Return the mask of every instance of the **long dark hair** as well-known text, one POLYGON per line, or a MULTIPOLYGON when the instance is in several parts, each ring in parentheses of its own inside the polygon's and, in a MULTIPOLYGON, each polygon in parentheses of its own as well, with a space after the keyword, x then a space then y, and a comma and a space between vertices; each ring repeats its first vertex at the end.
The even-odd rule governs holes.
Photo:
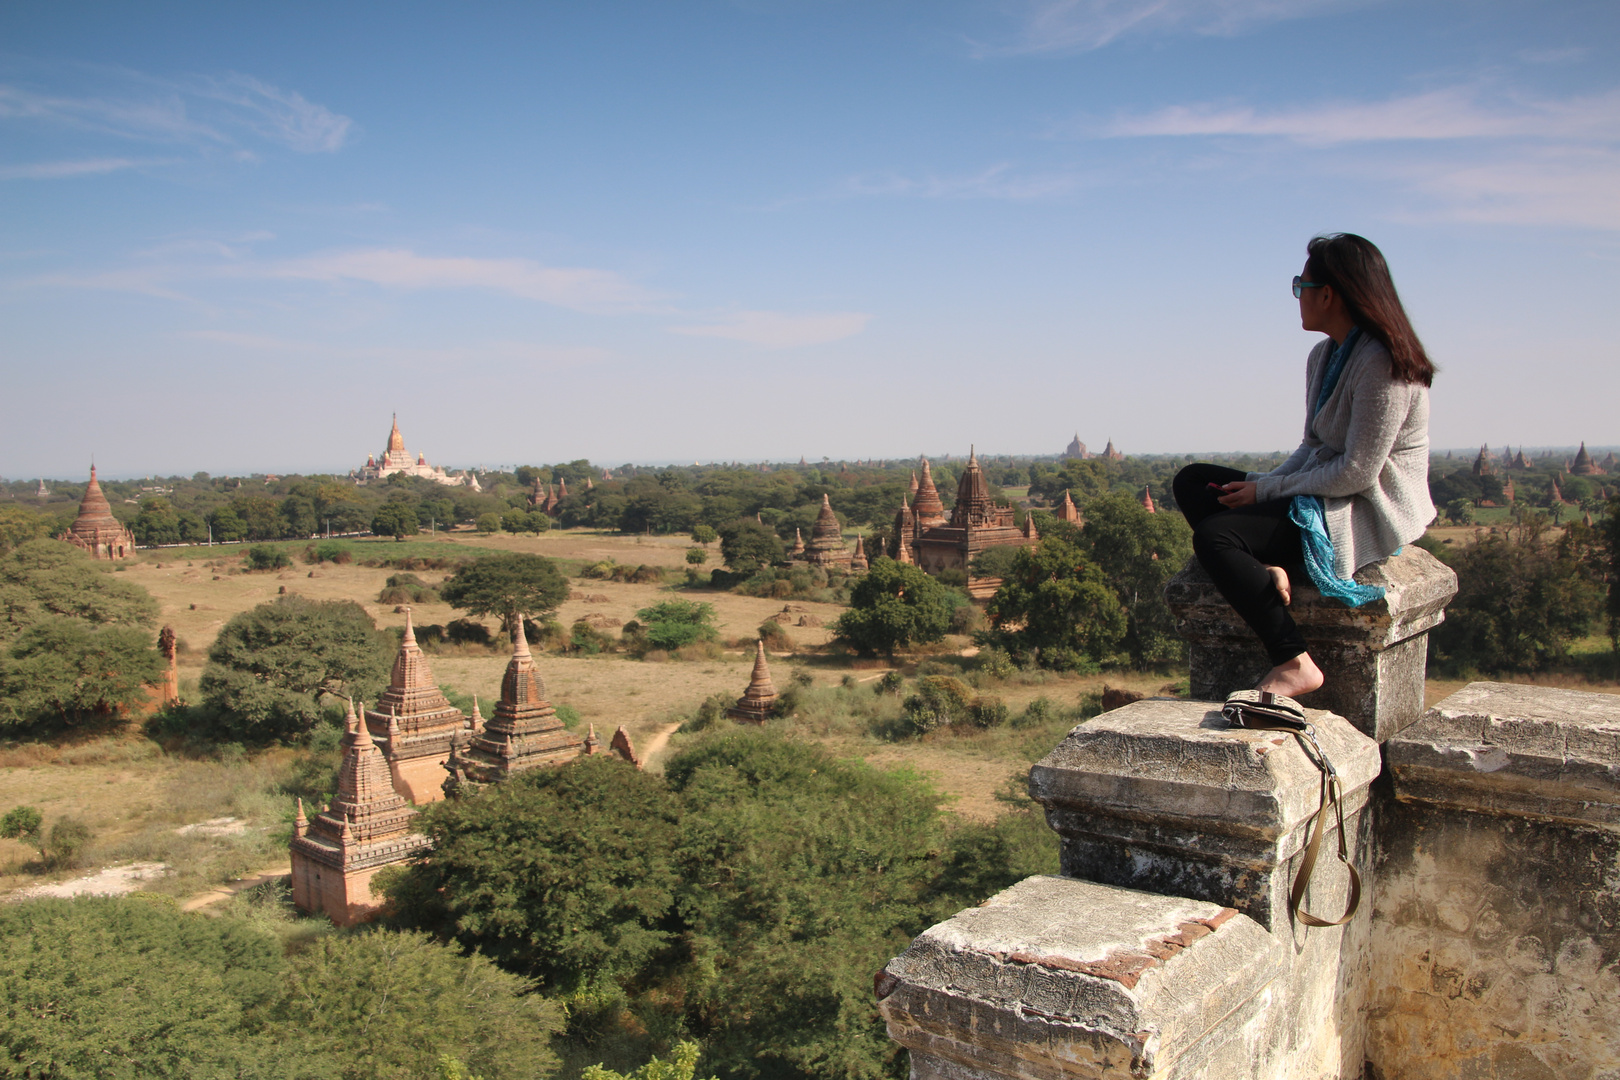
POLYGON ((1373 243, 1358 235, 1343 233, 1314 237, 1307 245, 1306 279, 1332 287, 1343 298, 1354 323, 1384 346, 1392 358, 1394 379, 1431 386, 1435 370, 1404 311, 1383 255, 1373 243))

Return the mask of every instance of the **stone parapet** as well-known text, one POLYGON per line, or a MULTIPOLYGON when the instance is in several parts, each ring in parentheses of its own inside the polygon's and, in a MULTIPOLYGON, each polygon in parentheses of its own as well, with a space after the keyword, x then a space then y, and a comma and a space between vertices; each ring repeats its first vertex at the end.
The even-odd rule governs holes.
POLYGON ((1240 1079, 1263 1076, 1245 1034, 1252 1019, 1266 1008, 1268 987, 1285 971, 1285 949, 1252 920, 1220 905, 1053 877, 1031 878, 925 932, 877 976, 876 988, 890 1036, 910 1050, 913 1080, 1015 1077, 1042 1080, 1209 1075, 1240 1079))
MULTIPOLYGON (((1362 731, 1382 743, 1422 715, 1428 632, 1444 620, 1444 608, 1458 588, 1455 573, 1423 549, 1410 545, 1398 555, 1367 566, 1355 576, 1358 582, 1385 587, 1385 597, 1356 608, 1325 598, 1307 583, 1294 582, 1291 612, 1327 682, 1309 699, 1311 704, 1344 716, 1362 731)), ((1190 651, 1190 696, 1216 702, 1235 690, 1252 688, 1271 665, 1253 632, 1237 616, 1194 557, 1165 587, 1165 596, 1190 651)))
POLYGON ((1398 800, 1582 826, 1620 827, 1620 696, 1503 683, 1475 682, 1442 701, 1386 746, 1398 800))
POLYGON ((1380 872, 1374 899, 1367 1055, 1378 1080, 1469 1080, 1473 1078, 1599 1080, 1620 1077, 1620 767, 1620 696, 1497 683, 1474 683, 1436 705, 1386 747, 1395 802, 1379 815, 1380 872))
MULTIPOLYGON (((1030 770, 1030 790, 1061 839, 1061 872, 1066 876, 1206 901, 1236 908, 1274 932, 1286 931, 1292 869, 1306 843, 1306 832, 1320 802, 1320 773, 1293 736, 1281 732, 1232 729, 1212 704, 1171 699, 1146 699, 1102 715, 1072 730, 1063 742, 1030 770)), ((1354 850, 1361 850, 1360 828, 1369 785, 1382 769, 1378 746, 1339 717, 1314 710, 1308 714, 1320 743, 1339 772, 1345 818, 1354 850)), ((1308 907, 1320 914, 1344 903, 1345 874, 1335 861, 1320 862, 1308 907)), ((1324 855, 1336 842, 1331 830, 1323 840, 1324 855)))

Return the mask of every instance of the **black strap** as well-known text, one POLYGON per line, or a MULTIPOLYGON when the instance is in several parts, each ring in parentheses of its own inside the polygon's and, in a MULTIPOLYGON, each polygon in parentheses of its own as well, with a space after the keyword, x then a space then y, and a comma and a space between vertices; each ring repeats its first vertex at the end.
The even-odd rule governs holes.
POLYGON ((1231 722, 1249 729, 1284 731, 1295 736, 1305 754, 1320 770, 1320 789, 1319 808, 1309 829, 1311 834, 1290 893, 1290 911, 1298 921, 1308 926, 1331 927, 1346 924, 1357 912, 1361 895, 1361 882, 1358 871, 1348 857, 1339 776, 1315 737, 1314 727, 1307 723, 1301 728, 1290 718, 1284 719, 1250 708, 1238 702, 1229 702, 1222 714, 1231 722), (1338 828, 1337 856, 1348 872, 1350 887, 1349 898, 1344 914, 1336 920, 1325 920, 1305 910, 1302 905, 1304 895, 1318 858, 1325 825, 1325 818, 1330 802, 1335 812, 1338 828))

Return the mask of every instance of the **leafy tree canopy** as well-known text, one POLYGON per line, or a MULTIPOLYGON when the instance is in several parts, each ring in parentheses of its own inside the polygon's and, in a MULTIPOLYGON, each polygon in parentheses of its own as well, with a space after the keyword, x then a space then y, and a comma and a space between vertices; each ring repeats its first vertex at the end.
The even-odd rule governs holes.
POLYGON ((476 616, 495 615, 510 625, 514 617, 538 618, 555 610, 568 597, 568 583, 553 561, 538 555, 514 552, 500 552, 480 558, 459 568, 440 588, 441 599, 453 607, 476 616))
POLYGON ((712 604, 679 600, 670 600, 638 611, 636 618, 643 624, 646 644, 652 648, 670 651, 701 641, 717 640, 718 634, 715 625, 715 611, 712 604))
POLYGON ((52 718, 72 723, 91 717, 112 717, 149 699, 144 684, 155 682, 162 674, 163 664, 150 633, 122 626, 97 626, 84 620, 58 616, 47 616, 32 623, 18 635, 0 657, 0 727, 29 724, 52 718))
POLYGON ((416 512, 412 507, 404 503, 391 501, 383 504, 374 512, 370 524, 370 530, 376 536, 392 536, 399 540, 415 535, 420 527, 416 512))
POLYGON ((881 557, 871 562, 869 571, 851 589, 849 609, 834 624, 836 636, 865 655, 888 654, 905 645, 940 641, 947 632, 956 603, 950 590, 916 566, 881 557))
POLYGON ((785 548, 775 531, 760 522, 744 519, 739 519, 721 526, 718 532, 721 542, 721 551, 724 562, 734 572, 751 574, 762 566, 778 563, 785 557, 785 548))
POLYGON ((97 561, 68 544, 53 540, 31 540, 0 556, 0 642, 12 638, 33 622, 50 615, 68 616, 94 624, 148 627, 155 623, 159 607, 144 588, 115 576, 107 563, 97 561))
POLYGON ((1085 507, 1085 521, 1077 546, 1095 563, 1113 589, 1127 620, 1122 645, 1136 668, 1177 659, 1184 655, 1184 647, 1163 594, 1165 584, 1192 556, 1191 531, 1181 513, 1163 511, 1151 514, 1135 499, 1120 493, 1092 499, 1085 507))
POLYGON ((392 635, 377 630, 365 609, 350 601, 314 601, 291 593, 234 616, 218 634, 199 684, 206 704, 215 711, 220 730, 234 738, 255 741, 295 738, 312 728, 320 719, 319 697, 329 694, 365 698, 375 695, 386 682, 396 644, 392 635))
POLYGON ((1041 666, 1065 671, 1101 662, 1112 655, 1125 636, 1128 618, 1102 570, 1073 543, 1055 536, 1045 536, 1036 550, 1020 549, 1011 571, 986 608, 991 628, 978 635, 981 645, 1003 648, 1017 660, 1035 659, 1041 666))

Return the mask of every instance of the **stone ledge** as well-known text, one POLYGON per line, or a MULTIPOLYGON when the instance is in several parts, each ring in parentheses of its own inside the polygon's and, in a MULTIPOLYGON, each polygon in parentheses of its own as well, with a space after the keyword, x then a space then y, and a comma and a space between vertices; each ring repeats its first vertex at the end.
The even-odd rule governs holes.
MULTIPOLYGON (((1073 729, 1063 742, 1030 770, 1030 792, 1062 839, 1062 873, 1069 877, 1199 899, 1234 907, 1273 931, 1286 916, 1289 866, 1307 842, 1306 828, 1320 805, 1320 773, 1290 733, 1231 729, 1212 703, 1149 698, 1102 715, 1073 729)), ((1341 718, 1321 711, 1307 711, 1320 742, 1340 775, 1345 818, 1352 823, 1366 802, 1369 785, 1382 769, 1378 746, 1341 718)), ((1332 890, 1343 872, 1321 871, 1312 889, 1332 890)), ((1329 908, 1325 891, 1315 906, 1329 908)))
POLYGON ((1398 800, 1579 825, 1620 828, 1620 696, 1504 683, 1475 682, 1435 705, 1416 723, 1386 745, 1398 800))
POLYGON ((1284 948, 1252 920, 1220 905, 1055 877, 1031 878, 923 933, 878 975, 879 1006, 893 1038, 914 1052, 914 1075, 1003 1075, 1055 1080, 1064 1077, 1138 1077, 1156 1074, 1196 1046, 1208 1054, 1215 1046, 1205 1036, 1216 1027, 1240 1035, 1242 1024, 1222 1024, 1235 1014, 1257 1009, 1259 996, 1285 969, 1284 948))

